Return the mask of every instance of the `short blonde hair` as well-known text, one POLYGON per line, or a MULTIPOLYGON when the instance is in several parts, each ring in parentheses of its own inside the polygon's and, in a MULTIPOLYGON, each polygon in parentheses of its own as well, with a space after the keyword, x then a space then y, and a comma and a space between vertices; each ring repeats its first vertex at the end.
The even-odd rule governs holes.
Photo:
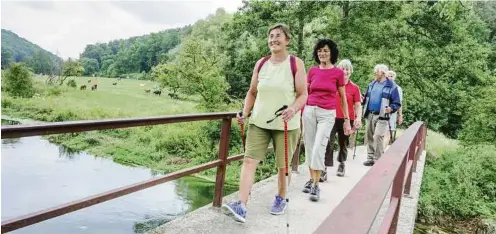
POLYGON ((387 72, 387 75, 391 75, 393 80, 395 80, 397 75, 396 74, 393 70, 391 70, 387 72))
POLYGON ((267 32, 267 35, 270 35, 270 32, 275 29, 279 29, 282 30, 288 40, 292 39, 291 38, 289 26, 285 24, 279 23, 278 23, 269 28, 267 32))
POLYGON ((346 68, 350 69, 350 73, 354 72, 353 71, 353 67, 351 61, 348 59, 344 59, 340 61, 338 65, 339 68, 346 69, 346 68))
POLYGON ((388 69, 387 65, 383 64, 377 64, 374 69, 374 73, 378 71, 380 71, 386 73, 390 70, 388 69))

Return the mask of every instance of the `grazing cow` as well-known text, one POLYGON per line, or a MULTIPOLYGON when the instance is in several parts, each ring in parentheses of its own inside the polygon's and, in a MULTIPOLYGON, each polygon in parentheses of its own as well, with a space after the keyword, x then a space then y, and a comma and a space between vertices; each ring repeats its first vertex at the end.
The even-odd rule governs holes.
POLYGON ((153 93, 160 96, 162 91, 163 90, 157 90, 153 91, 153 93))
POLYGON ((145 91, 146 93, 150 93, 151 90, 150 89, 146 89, 145 91))
POLYGON ((82 85, 81 87, 80 85, 80 90, 86 90, 87 86, 86 85, 82 85))
POLYGON ((179 95, 175 93, 169 93, 168 95, 173 99, 179 99, 179 95))
POLYGON ((97 84, 93 84, 95 85, 92 85, 91 90, 92 88, 92 91, 97 89, 97 84))
POLYGON ((91 83, 91 79, 90 81, 89 79, 87 83, 91 83))
POLYGON ((117 85, 116 81, 114 84, 113 82, 113 85, 117 85))
POLYGON ((141 85, 140 83, 140 87, 144 87, 146 85, 142 83, 141 85))

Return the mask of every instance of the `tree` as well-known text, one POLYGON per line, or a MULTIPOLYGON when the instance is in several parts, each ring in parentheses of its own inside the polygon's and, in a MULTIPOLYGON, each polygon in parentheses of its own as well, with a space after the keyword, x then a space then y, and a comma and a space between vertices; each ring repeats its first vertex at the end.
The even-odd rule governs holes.
POLYGON ((99 69, 99 63, 97 59, 83 57, 79 60, 81 64, 84 69, 84 75, 89 76, 95 74, 99 69))
POLYGON ((1 50, 1 69, 7 69, 10 63, 13 62, 13 58, 12 53, 11 51, 2 47, 1 50))
POLYGON ((170 63, 166 64, 161 64, 157 66, 155 66, 152 70, 152 76, 155 80, 159 82, 165 87, 169 87, 172 91, 171 97, 177 99, 179 94, 177 93, 181 90, 180 89, 184 87, 184 81, 183 81, 178 73, 179 69, 176 63, 170 63))
POLYGON ((64 63, 62 71, 62 75, 67 77, 76 76, 80 76, 84 74, 84 68, 79 61, 69 59, 64 63))
MULTIPOLYGON (((194 38, 186 38, 183 42, 176 62, 170 62, 161 70, 156 70, 155 76, 169 77, 174 76, 174 80, 173 85, 180 83, 184 92, 190 94, 198 94, 201 98, 201 106, 210 111, 219 110, 227 98, 226 90, 230 87, 222 75, 221 70, 222 64, 225 60, 223 54, 216 50, 214 44, 208 41, 204 41, 194 38)), ((162 79, 163 85, 168 86, 167 79, 162 79)))
POLYGON ((5 86, 5 91, 9 92, 12 96, 18 97, 29 98, 33 96, 35 91, 34 90, 33 82, 31 74, 28 68, 22 63, 11 63, 9 68, 5 72, 3 79, 3 86, 5 86))

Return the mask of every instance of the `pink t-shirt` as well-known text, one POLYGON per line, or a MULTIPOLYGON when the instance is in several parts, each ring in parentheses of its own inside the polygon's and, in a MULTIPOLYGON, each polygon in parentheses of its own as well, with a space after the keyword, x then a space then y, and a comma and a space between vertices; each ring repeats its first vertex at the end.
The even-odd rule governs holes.
POLYGON ((308 94, 307 105, 312 106, 317 106, 328 110, 332 110, 336 109, 337 104, 338 86, 344 86, 344 72, 340 69, 336 67, 329 69, 322 69, 317 66, 313 66, 315 67, 310 68, 307 79, 308 87, 308 94))

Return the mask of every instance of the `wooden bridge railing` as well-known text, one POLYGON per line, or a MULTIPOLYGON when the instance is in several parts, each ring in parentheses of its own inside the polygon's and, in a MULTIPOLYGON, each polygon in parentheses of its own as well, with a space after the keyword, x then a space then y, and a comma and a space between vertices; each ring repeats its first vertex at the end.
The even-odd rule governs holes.
MULTIPOLYGON (((227 164, 230 162, 242 159, 244 155, 241 154, 228 157, 228 151, 232 119, 236 116, 236 112, 225 112, 223 113, 211 113, 188 115, 165 116, 138 118, 132 118, 90 121, 75 121, 63 122, 35 125, 22 125, 2 126, 1 131, 1 139, 67 133, 134 127, 197 121, 208 120, 222 120, 221 132, 219 146, 218 158, 213 161, 158 177, 115 189, 78 200, 22 216, 13 218, 2 222, 1 233, 8 232, 34 224, 110 200, 157 185, 212 168, 217 167, 213 206, 220 207, 222 203, 223 193, 223 188, 227 164)), ((299 150, 294 154, 293 165, 293 170, 297 170, 299 150)))
POLYGON ((417 162, 421 154, 424 150, 427 131, 427 127, 425 123, 421 122, 416 122, 407 129, 391 146, 385 153, 359 182, 323 222, 314 233, 319 234, 329 233, 352 234, 364 234, 368 233, 376 218, 376 216, 383 203, 391 187, 391 197, 388 209, 378 233, 380 234, 389 233, 391 234, 396 233, 399 212, 401 204, 402 196, 410 193, 412 173, 416 171, 417 162))

